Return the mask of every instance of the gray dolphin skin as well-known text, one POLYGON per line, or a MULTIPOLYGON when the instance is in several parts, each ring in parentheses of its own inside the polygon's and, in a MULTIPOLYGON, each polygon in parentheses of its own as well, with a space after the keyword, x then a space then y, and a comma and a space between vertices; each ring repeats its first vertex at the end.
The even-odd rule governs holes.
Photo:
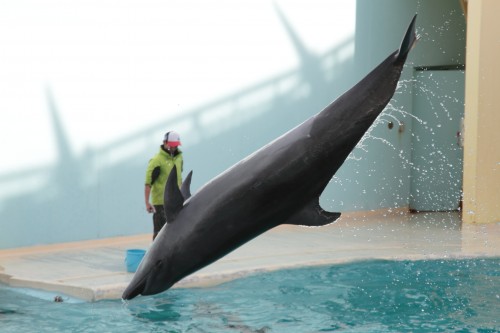
POLYGON ((191 179, 191 172, 179 190, 177 185, 176 168, 171 172, 165 188, 165 207, 168 223, 164 226, 147 252, 138 269, 122 296, 126 300, 142 295, 151 295, 163 292, 188 275, 214 262, 255 237, 281 224, 321 226, 331 223, 339 217, 340 213, 324 211, 319 204, 319 197, 333 176, 393 96, 409 51, 416 42, 415 29, 416 14, 409 26, 399 49, 390 55, 357 84, 317 114, 247 157, 207 183, 191 196, 189 188, 191 179))

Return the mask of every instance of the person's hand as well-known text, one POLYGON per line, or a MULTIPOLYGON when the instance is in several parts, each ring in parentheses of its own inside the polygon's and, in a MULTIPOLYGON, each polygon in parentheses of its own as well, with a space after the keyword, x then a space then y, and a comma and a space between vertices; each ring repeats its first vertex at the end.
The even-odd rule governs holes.
POLYGON ((146 209, 148 213, 154 213, 156 212, 154 206, 152 205, 148 202, 147 204, 146 202, 146 209))

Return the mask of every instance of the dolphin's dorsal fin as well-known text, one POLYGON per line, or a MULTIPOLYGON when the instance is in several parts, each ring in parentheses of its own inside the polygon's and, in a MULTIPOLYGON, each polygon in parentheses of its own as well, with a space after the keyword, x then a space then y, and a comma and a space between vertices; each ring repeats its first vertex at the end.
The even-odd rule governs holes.
POLYGON ((169 223, 173 222, 183 206, 184 199, 180 189, 179 190, 177 179, 177 169, 175 164, 170 173, 166 183, 164 194, 164 209, 167 221, 169 223))
POLYGON ((335 212, 328 212, 322 209, 319 204, 319 199, 313 201, 307 205, 300 211, 287 220, 285 224, 301 225, 306 226, 323 226, 329 224, 333 222, 340 217, 341 213, 335 212))
POLYGON ((184 200, 185 201, 192 196, 191 195, 190 188, 192 175, 193 171, 190 171, 189 173, 182 184, 181 188, 181 192, 184 200))

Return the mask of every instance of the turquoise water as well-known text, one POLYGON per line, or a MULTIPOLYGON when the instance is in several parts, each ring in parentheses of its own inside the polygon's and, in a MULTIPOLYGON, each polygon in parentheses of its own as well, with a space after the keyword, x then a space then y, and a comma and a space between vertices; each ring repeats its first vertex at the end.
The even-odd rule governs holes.
POLYGON ((0 332, 245 332, 462 332, 500 332, 500 258, 488 259, 411 261, 368 261, 324 267, 287 270, 257 275, 223 284, 217 287, 200 289, 173 289, 153 297, 140 297, 127 303, 121 301, 73 302, 68 299, 61 304, 20 293, 13 289, 0 288, 0 332))

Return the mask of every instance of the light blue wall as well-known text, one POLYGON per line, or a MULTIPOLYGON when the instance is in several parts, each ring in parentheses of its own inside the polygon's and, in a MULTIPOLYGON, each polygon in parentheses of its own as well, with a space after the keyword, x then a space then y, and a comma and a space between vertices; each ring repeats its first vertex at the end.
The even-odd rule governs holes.
POLYGON ((465 65, 465 21, 459 1, 405 0, 383 0, 377 1, 357 0, 357 13, 354 64, 349 78, 352 84, 361 78, 399 46, 400 41, 411 18, 417 12, 417 34, 421 38, 410 54, 400 80, 400 85, 389 105, 373 127, 369 137, 363 143, 363 149, 357 148, 351 153, 353 158, 346 161, 322 196, 322 205, 333 210, 342 211, 372 210, 383 208, 408 207, 410 191, 411 129, 413 125, 412 110, 412 82, 414 68, 424 66, 465 65), (387 125, 389 121, 405 124, 403 131, 399 133, 397 125, 391 131, 387 125))
MULTIPOLYGON (((192 86, 192 93, 188 96, 192 103, 189 107, 180 106, 177 114, 164 114, 159 109, 151 122, 143 122, 140 115, 150 117, 148 111, 161 101, 150 92, 137 102, 136 114, 126 112, 107 115, 105 107, 96 117, 95 127, 84 128, 85 117, 94 117, 71 105, 69 95, 76 94, 57 81, 41 83, 38 103, 49 116, 44 118, 28 117, 26 121, 37 125, 40 130, 38 134, 19 127, 12 142, 2 136, 2 145, 16 146, 26 134, 36 137, 29 146, 17 146, 13 154, 6 156, 9 161, 24 160, 31 154, 37 157, 0 172, 0 248, 7 248, 127 235, 152 232, 151 217, 144 212, 143 185, 144 172, 148 160, 157 150, 164 132, 173 128, 181 133, 185 158, 185 173, 194 168, 192 192, 247 155, 319 111, 355 83, 398 46, 413 13, 419 12, 417 24, 422 39, 413 53, 403 75, 403 83, 391 104, 395 109, 383 115, 369 136, 340 170, 321 198, 324 208, 340 211, 365 210, 408 206, 409 170, 407 164, 409 150, 411 118, 403 113, 411 111, 411 79, 413 66, 464 63, 464 25, 458 2, 453 0, 441 1, 436 6, 433 1, 359 1, 355 4, 357 21, 352 23, 352 34, 334 43, 321 44, 314 39, 321 37, 323 41, 341 32, 337 19, 317 21, 310 13, 291 10, 283 1, 274 6, 265 0, 268 11, 260 14, 274 17, 277 26, 269 27, 281 32, 286 43, 280 47, 278 60, 276 45, 258 44, 261 67, 275 60, 274 69, 283 65, 284 69, 271 71, 263 78, 228 88, 208 99, 200 97, 215 84, 211 77, 184 82, 181 77, 174 79, 181 85, 192 86), (46 154, 48 163, 41 163, 37 154, 36 135, 40 145, 43 137, 50 137, 55 151, 46 154), (77 149, 76 132, 82 132, 98 143, 77 149), (387 120, 396 122, 395 118, 405 123, 405 130, 400 134, 396 128, 388 131, 387 120), (98 131, 102 126, 115 136, 100 141, 94 138, 105 135, 98 131), (137 126, 132 130, 124 125, 126 120, 137 116, 137 126), (306 27, 320 24, 321 34, 306 27), (48 134, 43 134, 43 128, 51 128, 48 134)), ((211 57, 222 57, 219 61, 229 66, 230 58, 209 53, 218 46, 200 44, 198 54, 171 61, 196 62, 199 71, 206 60, 211 65, 211 57)), ((159 79, 160 84, 149 83, 163 95, 175 95, 174 87, 163 90, 159 79)), ((120 73, 116 81, 105 81, 102 85, 119 83, 120 73)), ((89 110, 99 107, 88 102, 89 110)), ((192 38, 179 31, 183 38, 192 38)), ((235 48, 245 47, 235 42, 235 48)), ((164 54, 168 60, 172 51, 164 54)))

